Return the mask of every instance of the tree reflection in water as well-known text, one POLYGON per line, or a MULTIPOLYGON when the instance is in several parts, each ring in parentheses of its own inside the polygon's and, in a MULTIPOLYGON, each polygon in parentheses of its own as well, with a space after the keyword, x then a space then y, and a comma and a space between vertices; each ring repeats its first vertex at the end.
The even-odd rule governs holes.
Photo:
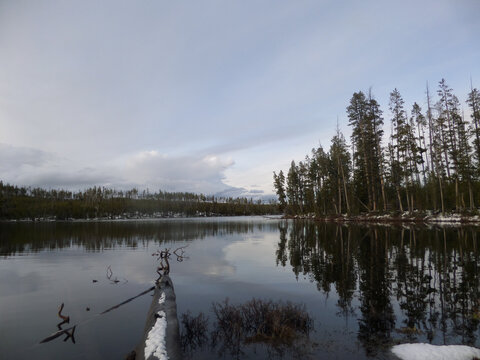
POLYGON ((377 226, 339 225, 298 221, 281 223, 279 227, 280 235, 277 251, 277 265, 285 266, 289 263, 297 279, 301 273, 317 285, 318 290, 327 294, 334 289, 338 295, 339 316, 347 318, 353 314, 358 318, 358 339, 368 355, 375 355, 380 349, 388 347, 397 342, 429 342, 439 344, 465 344, 474 346, 479 329, 480 311, 478 266, 479 254, 477 243, 477 227, 457 227, 453 228, 408 226, 395 227, 377 226))

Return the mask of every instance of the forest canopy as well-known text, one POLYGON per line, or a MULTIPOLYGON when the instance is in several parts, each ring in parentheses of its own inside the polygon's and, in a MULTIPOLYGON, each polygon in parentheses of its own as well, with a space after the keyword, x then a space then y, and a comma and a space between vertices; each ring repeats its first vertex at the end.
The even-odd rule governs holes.
POLYGON ((160 191, 153 193, 146 191, 140 191, 135 188, 127 191, 110 189, 103 187, 95 187, 76 192, 64 190, 47 190, 40 188, 20 187, 0 182, 0 219, 27 219, 31 220, 40 219, 54 219, 59 220, 104 218, 109 219, 154 217, 236 215, 260 215, 278 213, 278 209, 274 202, 267 204, 247 198, 225 198, 185 192, 168 192, 160 191))
POLYGON ((395 89, 390 93, 387 116, 381 109, 371 92, 354 92, 346 109, 351 132, 350 145, 338 127, 328 150, 319 146, 297 164, 293 160, 286 174, 282 170, 273 174, 274 185, 282 211, 290 215, 313 213, 317 215, 372 213, 431 211, 442 213, 453 211, 474 213, 479 202, 480 186, 480 92, 472 86, 466 101, 470 115, 465 117, 461 102, 443 78, 438 84, 435 99, 426 86, 426 106, 423 110, 417 102, 407 107, 399 91, 395 89), (384 127, 390 131, 385 135, 384 127))

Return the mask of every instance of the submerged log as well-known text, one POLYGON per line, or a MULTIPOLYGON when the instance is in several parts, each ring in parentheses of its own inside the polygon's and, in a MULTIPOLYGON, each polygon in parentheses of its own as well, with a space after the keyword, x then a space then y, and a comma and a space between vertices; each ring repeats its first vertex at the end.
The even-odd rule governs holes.
POLYGON ((152 303, 148 313, 143 337, 141 342, 137 347, 135 360, 150 360, 157 359, 162 360, 166 359, 173 360, 182 359, 182 354, 180 344, 180 340, 179 327, 177 315, 176 300, 173 284, 168 275, 163 275, 158 281, 155 288, 152 303))

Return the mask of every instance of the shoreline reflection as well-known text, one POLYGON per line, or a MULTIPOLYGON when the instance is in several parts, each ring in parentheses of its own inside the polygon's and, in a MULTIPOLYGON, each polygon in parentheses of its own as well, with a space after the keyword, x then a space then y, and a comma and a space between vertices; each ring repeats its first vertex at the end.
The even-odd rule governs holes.
POLYGON ((308 276, 320 292, 328 295, 333 289, 338 295, 338 316, 346 318, 356 317, 358 324, 357 338, 368 356, 372 356, 396 343, 407 342, 427 342, 437 344, 461 344, 477 346, 480 318, 479 278, 478 273, 480 256, 477 241, 478 229, 473 227, 451 228, 431 228, 411 226, 392 227, 320 224, 306 221, 293 221, 279 223, 279 240, 276 253, 277 266, 290 267, 298 280, 299 275, 308 276))

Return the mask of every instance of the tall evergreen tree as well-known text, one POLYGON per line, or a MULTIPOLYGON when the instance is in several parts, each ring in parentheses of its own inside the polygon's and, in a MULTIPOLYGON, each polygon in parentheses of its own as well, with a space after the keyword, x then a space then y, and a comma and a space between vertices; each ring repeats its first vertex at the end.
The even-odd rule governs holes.
POLYGON ((427 122, 425 117, 422 113, 421 107, 415 102, 412 107, 411 116, 411 121, 412 127, 416 125, 416 130, 417 134, 416 138, 417 142, 417 163, 421 166, 421 170, 423 185, 426 185, 427 180, 428 166, 428 162, 426 161, 427 149, 427 144, 425 134, 425 129, 427 126, 427 122))
POLYGON ((378 113, 378 108, 373 103, 368 101, 364 93, 360 92, 354 93, 347 108, 347 114, 349 118, 349 125, 352 126, 352 142, 354 150, 353 154, 354 164, 354 184, 358 199, 362 205, 370 211, 377 211, 377 186, 379 177, 379 168, 381 163, 380 152, 377 148, 381 132, 381 127, 383 120, 378 113))
POLYGON ((281 211, 285 210, 286 203, 285 182, 285 177, 282 170, 281 169, 278 175, 276 175, 275 171, 273 174, 274 181, 274 185, 280 206, 281 211))
MULTIPOLYGON (((387 202, 385 190, 385 164, 384 153, 382 145, 383 132, 383 121, 382 112, 378 103, 373 97, 370 89, 368 99, 367 114, 368 120, 372 123, 374 139, 374 146, 373 150, 374 154, 373 165, 373 175, 375 188, 374 190, 378 193, 378 184, 380 184, 380 190, 383 206, 383 210, 387 211, 387 202)), ((376 194, 376 198, 378 199, 380 195, 376 194)))
POLYGON ((447 134, 444 145, 447 161, 447 172, 449 179, 453 178, 455 186, 455 206, 457 210, 463 207, 462 200, 460 193, 460 178, 468 179, 470 176, 470 167, 467 163, 470 150, 468 139, 467 129, 459 111, 460 103, 457 97, 453 94, 453 90, 447 85, 444 78, 439 83, 438 94, 440 99, 437 104, 437 108, 439 113, 439 119, 443 119, 446 123, 447 130, 447 134), (449 171, 449 159, 452 164, 452 172, 449 171))
POLYGON ((292 161, 290 168, 287 175, 287 186, 286 190, 288 199, 288 204, 291 210, 295 213, 302 212, 299 205, 300 195, 299 196, 300 188, 300 180, 297 167, 294 161, 292 161))
POLYGON ((328 191, 327 183, 328 178, 329 158, 328 154, 324 151, 322 145, 317 148, 312 150, 312 164, 310 172, 310 176, 314 185, 315 202, 315 206, 316 212, 326 215, 327 213, 327 201, 329 201, 328 196, 329 196, 328 191))
POLYGON ((391 121, 392 123, 392 128, 390 154, 390 158, 392 171, 392 181, 396 191, 400 211, 403 211, 401 188, 404 187, 406 191, 406 197, 409 210, 410 210, 409 194, 410 182, 410 171, 409 162, 410 150, 409 135, 410 129, 408 125, 406 113, 404 109, 404 101, 397 89, 394 89, 390 94, 389 108, 392 115, 391 121))
POLYGON ((332 164, 330 177, 332 184, 335 184, 336 200, 337 213, 341 214, 343 210, 343 204, 344 202, 348 214, 351 212, 348 189, 349 187, 349 177, 351 165, 350 155, 348 149, 344 136, 337 127, 337 133, 332 139, 329 153, 332 164))
MULTIPOLYGON (((480 92, 475 88, 471 87, 471 91, 468 95, 467 103, 469 106, 471 111, 472 127, 472 131, 474 136, 473 145, 474 143, 475 164, 478 171, 480 168, 480 92)), ((480 175, 477 171, 476 178, 480 177, 480 175)))

